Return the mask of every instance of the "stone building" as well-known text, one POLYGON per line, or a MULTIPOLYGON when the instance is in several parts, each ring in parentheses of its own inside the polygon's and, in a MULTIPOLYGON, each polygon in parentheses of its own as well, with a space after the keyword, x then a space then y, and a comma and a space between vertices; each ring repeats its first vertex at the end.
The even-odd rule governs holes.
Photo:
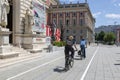
MULTIPOLYGON (((44 23, 45 21, 46 23, 47 17, 46 19, 47 14, 47 10, 48 10, 50 4, 55 5, 57 4, 57 0, 49 0, 49 1, 47 4, 45 0, 8 0, 10 4, 10 11, 8 15, 8 23, 7 28, 10 29, 11 32, 9 40, 10 44, 20 46, 27 49, 28 47, 28 49, 33 48, 33 45, 37 46, 36 43, 39 43, 41 45, 45 43, 45 28, 43 32, 38 30, 39 31, 35 30, 34 29, 34 28, 31 29, 31 33, 25 33, 25 22, 24 24, 25 20, 24 22, 25 14, 27 9, 30 8, 31 4, 31 2, 35 2, 40 4, 41 6, 41 7, 45 8, 45 15, 43 15, 45 19, 44 23)), ((47 24, 44 24, 44 28, 45 26, 47 24)), ((29 28, 28 29, 29 31, 29 28)))
POLYGON ((95 20, 92 15, 88 4, 86 2, 84 3, 78 3, 74 4, 70 3, 71 4, 67 4, 63 3, 65 4, 51 5, 50 7, 50 11, 48 13, 49 17, 48 18, 48 23, 46 24, 53 26, 53 24, 57 26, 55 27, 62 28, 63 28, 64 32, 64 36, 63 37, 65 41, 67 39, 69 35, 73 35, 77 42, 78 43, 79 43, 80 37, 81 36, 82 36, 86 39, 88 40, 86 41, 93 42, 94 40, 94 32, 95 20))

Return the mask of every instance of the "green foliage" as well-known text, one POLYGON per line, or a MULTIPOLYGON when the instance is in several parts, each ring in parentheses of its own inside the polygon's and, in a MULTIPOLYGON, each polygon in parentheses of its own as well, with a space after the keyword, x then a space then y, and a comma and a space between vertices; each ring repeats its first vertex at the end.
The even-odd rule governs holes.
POLYGON ((106 32, 102 31, 98 34, 97 40, 98 38, 98 41, 103 41, 105 34, 105 33, 106 32))
POLYGON ((106 44, 113 45, 116 37, 115 38, 115 34, 112 32, 106 33, 102 31, 98 34, 96 32, 95 36, 95 40, 98 41, 102 42, 100 43, 106 44))
POLYGON ((110 45, 112 45, 114 42, 115 38, 115 34, 112 32, 108 32, 110 33, 106 33, 104 37, 104 41, 110 45))
POLYGON ((98 35, 99 34, 95 33, 95 40, 98 41, 98 35))
POLYGON ((63 41, 54 41, 53 44, 55 46, 62 47, 60 46, 65 46, 66 43, 63 41))

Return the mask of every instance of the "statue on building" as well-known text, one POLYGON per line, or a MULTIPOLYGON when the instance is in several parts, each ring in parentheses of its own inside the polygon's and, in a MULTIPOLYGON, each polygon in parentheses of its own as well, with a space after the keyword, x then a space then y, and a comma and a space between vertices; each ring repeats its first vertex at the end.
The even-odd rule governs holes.
POLYGON ((10 6, 9 5, 8 0, 0 0, 0 26, 5 27, 6 27, 8 22, 7 21, 7 14, 8 14, 10 10, 10 6))
POLYGON ((33 6, 31 4, 30 8, 27 8, 25 15, 25 33, 32 33, 32 27, 34 24, 34 19, 33 6))

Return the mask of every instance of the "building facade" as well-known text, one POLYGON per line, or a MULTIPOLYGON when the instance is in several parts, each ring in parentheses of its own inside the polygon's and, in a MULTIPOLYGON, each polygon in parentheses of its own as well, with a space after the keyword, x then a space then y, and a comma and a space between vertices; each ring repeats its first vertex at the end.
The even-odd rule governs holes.
MULTIPOLYGON (((45 43, 45 36, 46 38, 45 32, 46 34, 45 29, 47 18, 47 11, 50 5, 50 4, 55 5, 57 4, 57 0, 56 1, 54 0, 8 0, 10 5, 10 11, 8 15, 8 23, 7 27, 12 33, 10 35, 9 40, 10 44, 20 46, 26 49, 30 49, 36 47, 34 48, 42 46, 42 48, 45 43), (35 20, 32 26, 31 27, 28 23, 28 28, 26 28, 27 24, 25 22, 25 17, 27 9, 28 9, 32 6, 33 7, 34 17, 35 20), (35 15, 37 15, 37 18, 39 14, 40 17, 38 18, 37 19, 35 15), (40 9, 35 9, 37 8, 36 6, 40 7, 38 8, 40 9), (40 22, 42 24, 37 24, 40 22), (42 11, 41 15, 39 12, 41 12, 42 11), (39 18, 42 17, 42 19, 39 18), (37 25, 38 27, 35 26, 37 25), (36 12, 34 11, 36 10, 36 12), (28 32, 29 30, 29 34, 28 32)), ((30 20, 32 19, 27 19, 30 20)), ((29 21, 28 22, 29 24, 29 21)))
POLYGON ((63 31, 63 39, 65 40, 69 37, 67 36, 73 35, 77 42, 78 44, 81 36, 82 36, 86 39, 88 40, 86 41, 93 42, 94 40, 94 32, 95 20, 92 15, 88 5, 87 3, 79 3, 75 4, 69 3, 71 4, 65 4, 51 5, 50 7, 50 11, 48 12, 48 16, 49 15, 47 24, 56 27, 61 29, 62 27, 63 31))

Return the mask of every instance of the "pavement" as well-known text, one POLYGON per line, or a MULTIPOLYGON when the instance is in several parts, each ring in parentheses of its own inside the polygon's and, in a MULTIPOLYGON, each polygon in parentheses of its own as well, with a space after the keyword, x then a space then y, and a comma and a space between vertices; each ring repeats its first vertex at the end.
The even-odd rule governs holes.
POLYGON ((63 71, 64 67, 64 53, 63 48, 60 50, 49 53, 44 52, 44 53, 31 54, 17 58, 12 59, 0 60, 1 67, 0 68, 0 80, 120 80, 120 47, 104 45, 98 45, 100 46, 95 45, 91 45, 86 49, 87 57, 86 59, 80 60, 80 58, 77 54, 76 52, 75 57, 75 62, 73 68, 66 72, 63 71), (8 64, 8 63, 10 64, 6 66, 1 66, 3 65, 8 64))
MULTIPOLYGON (((20 52, 20 53, 18 57, 7 58, 5 59, 0 59, 0 68, 1 68, 11 65, 21 62, 31 60, 37 58, 43 57, 49 53, 49 52, 45 51, 47 50, 43 50, 42 52, 35 53, 31 53, 27 51, 22 49, 22 48, 13 47, 13 51, 14 50, 17 52, 21 51, 20 52)), ((58 49, 56 48, 55 47, 54 53, 57 52, 61 50, 62 49, 64 48, 62 47, 58 49)), ((52 53, 54 52, 50 52, 51 53, 52 53)))

